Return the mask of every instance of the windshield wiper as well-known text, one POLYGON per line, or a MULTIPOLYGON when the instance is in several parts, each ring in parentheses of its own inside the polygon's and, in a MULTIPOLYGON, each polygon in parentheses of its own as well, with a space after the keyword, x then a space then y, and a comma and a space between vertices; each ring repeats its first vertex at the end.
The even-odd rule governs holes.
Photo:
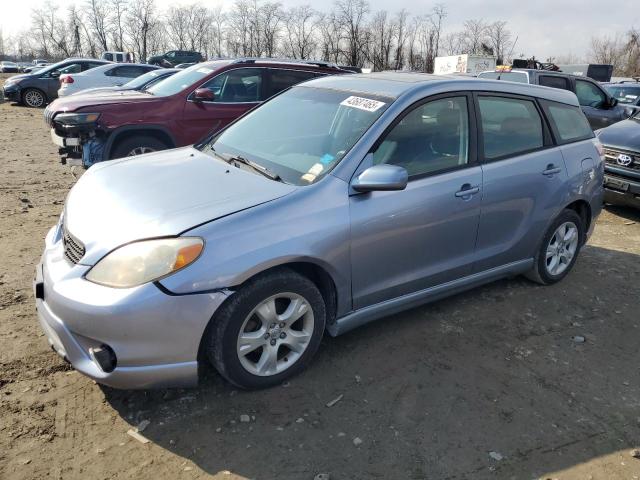
POLYGON ((282 181, 281 177, 276 173, 271 171, 265 167, 257 163, 247 159, 239 155, 227 155, 221 154, 217 152, 211 146, 211 150, 215 152, 215 154, 219 156, 228 163, 240 163, 248 166, 259 173, 273 180, 282 181))

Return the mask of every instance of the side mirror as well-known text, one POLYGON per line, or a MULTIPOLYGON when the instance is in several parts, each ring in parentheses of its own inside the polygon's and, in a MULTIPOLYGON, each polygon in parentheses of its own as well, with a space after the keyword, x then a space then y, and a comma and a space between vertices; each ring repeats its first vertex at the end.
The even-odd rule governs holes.
POLYGON ((215 100, 215 96, 213 92, 209 89, 203 88, 198 88, 200 89, 196 89, 193 95, 193 100, 197 102, 208 101, 213 101, 215 100))
POLYGON ((351 185, 353 189, 359 192, 384 191, 396 191, 405 189, 408 181, 408 174, 406 169, 396 165, 383 164, 370 167, 364 171, 356 178, 352 181, 351 185))
POLYGON ((611 97, 608 102, 610 107, 612 108, 618 105, 619 101, 615 98, 611 97))

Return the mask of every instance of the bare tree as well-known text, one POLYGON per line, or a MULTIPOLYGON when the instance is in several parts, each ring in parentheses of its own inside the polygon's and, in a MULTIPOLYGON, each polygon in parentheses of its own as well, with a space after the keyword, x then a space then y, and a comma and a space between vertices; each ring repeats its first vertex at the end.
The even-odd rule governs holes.
POLYGON ((34 9, 32 13, 32 23, 33 29, 40 43, 40 53, 47 57, 54 56, 58 57, 62 56, 67 57, 71 55, 71 46, 64 23, 57 15, 58 7, 48 0, 40 9, 34 9))
POLYGON ((507 21, 496 21, 487 26, 486 33, 489 40, 490 47, 493 49, 493 53, 497 58, 497 64, 503 63, 507 60, 506 56, 510 51, 513 46, 512 35, 511 31, 507 27, 507 21))
POLYGON ((223 39, 225 32, 225 27, 227 20, 225 13, 222 10, 222 5, 213 8, 210 12, 211 21, 208 32, 208 52, 210 56, 219 57, 223 57, 224 53, 223 46, 223 39))
POLYGON ((332 11, 321 16, 318 23, 320 31, 320 39, 321 45, 320 47, 321 53, 322 60, 339 63, 343 52, 341 46, 344 40, 341 25, 338 17, 335 11, 332 11))
POLYGON ((391 68, 391 55, 393 46, 397 33, 396 25, 388 19, 387 11, 377 11, 373 17, 370 25, 371 35, 370 55, 369 59, 373 66, 373 71, 381 71, 391 68))
POLYGON ((591 40, 591 47, 590 58, 596 63, 608 64, 613 65, 615 71, 619 71, 624 68, 624 64, 623 41, 618 34, 614 37, 604 37, 600 38, 594 37, 591 40))
POLYGON ((119 51, 124 51, 125 35, 125 28, 124 23, 128 5, 128 0, 110 0, 109 7, 111 11, 111 15, 110 26, 112 41, 116 50, 119 51))
POLYGON ((395 22, 396 34, 396 39, 394 61, 394 70, 400 70, 404 68, 405 58, 404 52, 407 34, 407 22, 409 14, 405 9, 403 9, 396 14, 395 22))
POLYGON ((282 20, 284 15, 282 9, 281 4, 277 2, 267 2, 258 9, 259 29, 262 47, 257 55, 265 55, 272 58, 275 55, 278 44, 280 33, 282 20))
POLYGON ((156 50, 157 46, 161 43, 158 38, 161 32, 159 30, 159 20, 154 0, 132 0, 125 22, 125 31, 128 37, 131 50, 135 52, 137 58, 141 61, 146 61, 149 53, 156 50))
POLYGON ((487 37, 487 25, 483 19, 471 19, 464 22, 464 28, 462 34, 464 52, 460 53, 477 54, 487 53, 483 46, 486 46, 488 42, 487 37))
POLYGON ((284 29, 285 27, 284 53, 294 59, 310 59, 317 46, 316 35, 318 19, 318 14, 313 8, 307 5, 290 8, 285 14, 284 29))
POLYGON ((365 0, 337 0, 335 4, 336 10, 336 16, 343 31, 344 31, 345 43, 344 59, 347 64, 360 67, 364 65, 367 58, 367 50, 370 39, 370 33, 366 26, 366 18, 370 10, 369 3, 365 0))
POLYGON ((104 0, 87 0, 86 6, 85 6, 86 20, 89 24, 100 46, 104 51, 109 50, 108 45, 108 6, 104 0))

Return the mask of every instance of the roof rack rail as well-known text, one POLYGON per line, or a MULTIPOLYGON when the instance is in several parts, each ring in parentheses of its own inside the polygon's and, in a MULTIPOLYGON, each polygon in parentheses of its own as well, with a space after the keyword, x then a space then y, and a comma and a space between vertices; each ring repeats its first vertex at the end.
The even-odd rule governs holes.
POLYGON ((336 64, 331 62, 310 60, 291 59, 267 57, 242 57, 233 60, 231 63, 235 64, 263 62, 268 63, 282 63, 304 65, 308 65, 327 68, 334 68, 338 69, 342 68, 336 64))

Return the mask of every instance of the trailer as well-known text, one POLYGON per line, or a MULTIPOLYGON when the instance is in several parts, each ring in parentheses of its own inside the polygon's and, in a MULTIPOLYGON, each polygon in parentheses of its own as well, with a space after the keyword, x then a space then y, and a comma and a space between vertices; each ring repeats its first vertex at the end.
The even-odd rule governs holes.
POLYGON ((460 73, 476 75, 481 72, 489 70, 494 70, 496 66, 496 57, 479 55, 464 54, 462 55, 448 56, 435 58, 434 69, 434 73, 439 75, 460 73))

